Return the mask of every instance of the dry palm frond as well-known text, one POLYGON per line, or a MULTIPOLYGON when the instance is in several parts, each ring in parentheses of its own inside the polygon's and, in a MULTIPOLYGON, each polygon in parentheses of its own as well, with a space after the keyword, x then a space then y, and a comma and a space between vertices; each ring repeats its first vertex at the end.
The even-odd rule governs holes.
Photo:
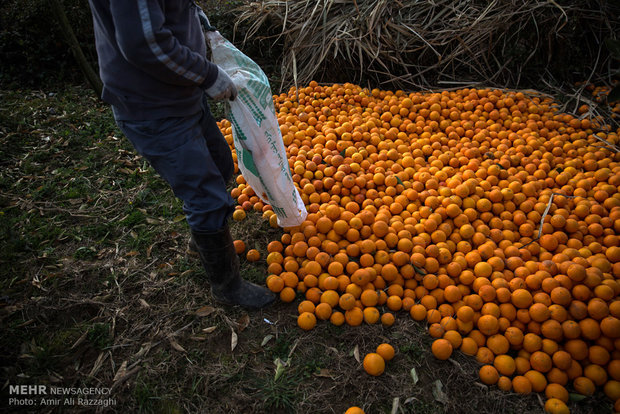
POLYGON ((562 38, 563 30, 575 14, 597 21, 613 36, 618 24, 609 21, 605 8, 587 9, 582 1, 559 4, 555 1, 529 0, 525 1, 495 0, 491 1, 453 0, 402 1, 394 0, 265 0, 246 4, 242 7, 238 22, 249 25, 245 40, 260 37, 283 40, 284 48, 281 65, 282 84, 290 85, 293 78, 302 84, 314 79, 329 81, 371 82, 392 87, 425 88, 439 85, 484 82, 500 86, 519 85, 526 70, 543 65, 538 72, 543 73, 553 59, 553 46, 562 38))

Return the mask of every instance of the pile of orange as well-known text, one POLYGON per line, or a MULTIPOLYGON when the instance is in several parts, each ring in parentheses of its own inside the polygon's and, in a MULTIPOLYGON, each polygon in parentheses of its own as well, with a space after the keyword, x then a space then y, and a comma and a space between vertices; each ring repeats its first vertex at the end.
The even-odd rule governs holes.
MULTIPOLYGON (((612 90, 620 85, 620 82, 616 82, 611 86, 595 85, 591 83, 586 84, 581 82, 576 83, 576 86, 583 88, 590 93, 593 101, 601 105, 607 105, 611 111, 610 118, 617 118, 620 113, 620 100, 610 101, 609 95, 612 90)), ((579 113, 585 114, 589 112, 591 108, 588 104, 583 104, 578 109, 579 113)), ((602 119, 599 115, 595 117, 595 122, 601 123, 602 119)), ((607 125, 600 125, 604 128, 607 125)))
MULTIPOLYGON (((610 148, 619 143, 617 132, 597 132, 589 120, 555 112, 551 99, 512 91, 466 89, 436 93, 412 93, 369 90, 351 84, 322 86, 312 82, 309 86, 273 97, 294 181, 306 205, 309 217, 298 227, 285 229, 283 236, 267 245, 268 287, 287 303, 305 295, 298 309, 307 330, 323 320, 339 325, 393 324, 394 314, 408 313, 415 320, 428 322, 430 335, 439 340, 432 350, 441 358, 449 358, 454 349, 475 356, 482 365, 479 376, 484 383, 517 392, 546 392, 551 411, 563 411, 570 391, 591 396, 598 387, 620 407, 620 192, 620 156, 610 148)), ((232 194, 241 209, 259 211, 275 227, 275 216, 239 175, 232 194)), ((225 120, 219 124, 232 148, 231 124, 225 120)))

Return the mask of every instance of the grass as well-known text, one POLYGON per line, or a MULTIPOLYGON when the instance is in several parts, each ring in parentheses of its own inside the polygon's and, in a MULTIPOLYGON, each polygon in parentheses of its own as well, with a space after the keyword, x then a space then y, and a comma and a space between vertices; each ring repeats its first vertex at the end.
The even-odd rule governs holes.
MULTIPOLYGON (((430 339, 423 324, 414 322, 404 313, 398 315, 396 324, 388 329, 379 326, 337 327, 322 322, 312 332, 302 332, 296 325, 297 304, 278 303, 262 311, 248 313, 238 308, 222 308, 211 302, 208 285, 196 257, 185 254, 188 232, 180 204, 165 184, 135 152, 117 128, 108 109, 83 88, 71 87, 53 92, 26 90, 0 91, 0 263, 0 319, 4 331, 0 339, 3 384, 53 384, 63 386, 111 387, 118 405, 108 408, 112 412, 168 413, 205 412, 341 413, 354 404, 363 407, 367 413, 390 413, 397 397, 401 413, 468 413, 474 405, 479 413, 543 411, 537 396, 524 397, 477 385, 477 362, 457 352, 453 363, 436 361, 430 354, 430 339), (355 356, 372 352, 380 342, 390 342, 398 351, 382 377, 367 376, 355 356), (447 404, 436 401, 432 393, 433 382, 440 379, 448 396, 447 404), (196 316, 196 311, 207 305, 214 309, 207 316, 196 316), (415 368, 420 382, 413 384, 410 369, 415 368), (232 350, 233 331, 238 343, 232 350)), ((266 243, 280 237, 281 232, 268 226, 258 213, 250 212, 246 221, 232 224, 233 235, 266 257, 266 243)), ((609 402, 600 394, 570 406, 574 413, 609 412, 609 402)), ((252 264, 241 258, 241 271, 247 279, 264 284, 266 269, 264 260, 252 264)))

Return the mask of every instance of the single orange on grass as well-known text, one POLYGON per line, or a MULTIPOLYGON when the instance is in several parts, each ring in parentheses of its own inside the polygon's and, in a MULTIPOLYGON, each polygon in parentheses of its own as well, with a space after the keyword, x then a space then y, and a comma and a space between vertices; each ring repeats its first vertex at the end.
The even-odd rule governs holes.
POLYGON ((245 252, 246 247, 245 243, 241 240, 234 240, 233 243, 234 248, 237 254, 241 254, 245 252))
POLYGON ((389 361, 393 358, 395 354, 395 350, 393 346, 387 343, 383 343, 379 345, 378 344, 376 351, 376 353, 380 355, 385 361, 389 361))
POLYGON ((246 259, 251 262, 255 262, 259 260, 260 258, 260 254, 258 250, 254 249, 249 249, 246 255, 246 259))
POLYGON ((379 376, 384 372, 385 368, 385 361, 382 356, 377 353, 369 353, 364 357, 363 362, 363 367, 366 372, 371 375, 375 376, 379 376))

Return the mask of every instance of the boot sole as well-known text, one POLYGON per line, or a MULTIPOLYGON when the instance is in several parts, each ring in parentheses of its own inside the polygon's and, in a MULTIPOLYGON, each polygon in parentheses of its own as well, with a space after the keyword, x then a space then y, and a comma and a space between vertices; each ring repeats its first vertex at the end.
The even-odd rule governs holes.
POLYGON ((212 296, 213 300, 217 303, 221 305, 228 306, 237 306, 241 307, 245 309, 253 310, 257 310, 262 309, 274 303, 275 299, 274 297, 272 300, 265 304, 261 306, 245 305, 225 300, 218 298, 213 295, 212 296))

